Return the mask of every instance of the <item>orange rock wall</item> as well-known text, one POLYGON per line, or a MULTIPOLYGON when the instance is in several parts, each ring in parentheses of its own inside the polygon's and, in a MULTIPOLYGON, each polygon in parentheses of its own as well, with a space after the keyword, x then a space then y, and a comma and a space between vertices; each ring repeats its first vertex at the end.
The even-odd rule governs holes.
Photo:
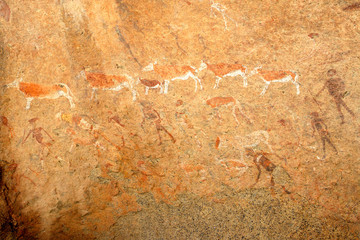
POLYGON ((358 52, 360 4, 355 1, 309 1, 159 0, 112 0, 94 1, 76 0, 36 1, 0 0, 0 54, 1 108, 0 197, 2 234, 10 239, 242 239, 357 239, 359 235, 360 206, 359 165, 359 87, 360 65, 358 52))

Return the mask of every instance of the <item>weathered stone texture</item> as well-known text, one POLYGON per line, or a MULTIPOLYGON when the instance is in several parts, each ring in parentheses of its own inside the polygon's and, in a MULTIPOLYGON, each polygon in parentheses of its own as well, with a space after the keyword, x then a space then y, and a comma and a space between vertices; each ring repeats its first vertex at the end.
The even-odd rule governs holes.
POLYGON ((360 3, 353 1, 262 0, 246 1, 224 0, 109 0, 97 1, 75 0, 40 0, 34 1, 0 0, 0 77, 1 85, 0 108, 0 234, 6 239, 359 239, 360 203, 359 143, 360 139, 359 81, 360 3))

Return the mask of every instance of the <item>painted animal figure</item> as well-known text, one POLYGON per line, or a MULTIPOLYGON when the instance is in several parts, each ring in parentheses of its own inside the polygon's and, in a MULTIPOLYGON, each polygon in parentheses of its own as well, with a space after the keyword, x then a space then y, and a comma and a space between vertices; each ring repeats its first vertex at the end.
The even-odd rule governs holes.
POLYGON ((247 121, 247 122, 251 124, 252 122, 248 116, 242 111, 242 108, 239 102, 235 98, 231 97, 215 97, 206 101, 206 104, 212 107, 213 108, 217 108, 221 106, 232 105, 233 105, 232 114, 238 125, 239 125, 239 122, 236 114, 236 110, 238 110, 240 112, 241 116, 245 118, 247 121))
POLYGON ((228 64, 224 63, 214 64, 205 63, 203 60, 198 71, 200 72, 201 71, 207 69, 214 73, 216 77, 216 82, 214 86, 214 88, 218 88, 219 86, 220 81, 225 77, 235 77, 240 75, 243 79, 244 88, 245 87, 247 87, 248 83, 247 78, 254 74, 255 74, 257 69, 261 68, 262 67, 257 67, 248 75, 250 76, 246 76, 247 72, 247 68, 244 65, 240 64, 228 64))
POLYGON ((84 77, 89 83, 93 91, 92 92, 91 99, 95 98, 96 91, 100 89, 103 90, 119 91, 124 88, 126 88, 130 90, 132 94, 133 100, 134 101, 136 100, 137 94, 137 93, 134 87, 134 80, 131 76, 127 75, 107 75, 102 73, 90 72, 85 71, 87 70, 83 70, 80 72, 80 76, 84 77))
POLYGON ((164 79, 165 88, 164 86, 164 93, 167 94, 168 92, 168 88, 170 81, 179 80, 188 80, 186 79, 192 78, 195 82, 195 93, 197 90, 197 86, 199 82, 200 88, 202 91, 203 87, 201 81, 195 74, 198 72, 196 68, 191 66, 166 65, 160 65, 155 62, 156 63, 151 63, 142 70, 145 71, 154 71, 164 79))
POLYGON ((26 109, 30 109, 31 101, 36 98, 39 99, 56 99, 62 96, 68 99, 71 107, 72 108, 76 107, 72 99, 75 98, 70 89, 67 85, 63 83, 59 83, 52 85, 42 85, 34 83, 24 83, 22 78, 20 78, 11 83, 3 86, 6 88, 15 88, 24 94, 27 101, 26 109))
MULTIPOLYGON (((277 166, 271 161, 270 161, 269 157, 271 154, 265 152, 259 151, 261 152, 256 152, 251 148, 246 148, 245 151, 246 151, 246 155, 252 157, 253 161, 256 166, 258 170, 258 174, 254 184, 251 186, 253 187, 258 183, 262 172, 261 173, 261 168, 262 168, 267 172, 269 173, 271 178, 270 181, 271 186, 271 190, 273 194, 275 193, 273 188, 275 187, 275 183, 274 172, 276 169, 282 169, 277 166)), ((291 178, 289 174, 284 170, 282 176, 286 176, 284 180, 291 180, 291 178)), ((292 193, 286 189, 285 186, 280 184, 280 185, 284 192, 288 194, 292 193)))
POLYGON ((257 70, 257 72, 265 83, 263 90, 260 95, 264 95, 270 84, 271 83, 279 82, 282 83, 291 82, 295 85, 298 96, 300 93, 300 86, 298 82, 298 74, 292 71, 275 71, 265 70, 259 69, 261 70, 257 70))
POLYGON ((231 137, 225 136, 221 137, 217 137, 215 146, 217 150, 222 144, 225 148, 227 142, 236 147, 241 151, 241 158, 243 161, 243 153, 246 147, 247 148, 253 148, 263 143, 268 147, 271 152, 273 152, 273 151, 270 144, 269 143, 269 133, 266 131, 262 130, 258 130, 244 136, 239 136, 231 137))
POLYGON ((149 95, 148 94, 149 89, 153 89, 160 88, 160 93, 163 93, 163 90, 162 83, 161 83, 157 80, 151 80, 139 78, 139 82, 143 85, 145 86, 145 95, 149 95))

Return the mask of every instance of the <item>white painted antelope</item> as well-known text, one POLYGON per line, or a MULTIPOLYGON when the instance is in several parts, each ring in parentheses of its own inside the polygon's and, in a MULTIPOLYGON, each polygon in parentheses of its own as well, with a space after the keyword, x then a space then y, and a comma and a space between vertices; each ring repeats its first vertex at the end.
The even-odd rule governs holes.
POLYGON ((59 83, 52 85, 42 85, 34 83, 24 82, 22 78, 20 78, 11 83, 3 86, 6 88, 15 88, 19 91, 23 93, 27 101, 26 105, 26 109, 30 109, 31 101, 36 98, 39 99, 56 99, 63 96, 68 99, 68 100, 72 109, 75 107, 73 100, 75 98, 70 89, 67 85, 63 83, 59 83))
POLYGON ((256 70, 260 77, 265 83, 265 85, 260 95, 264 95, 266 91, 271 83, 277 83, 275 82, 283 83, 290 82, 294 84, 296 88, 296 92, 298 96, 300 93, 300 85, 298 81, 298 74, 293 71, 277 71, 265 70, 259 69, 261 70, 256 70))
POLYGON ((197 86, 199 82, 200 88, 202 91, 203 87, 201 81, 195 74, 197 73, 197 69, 196 68, 191 66, 167 65, 159 65, 156 61, 153 63, 151 63, 142 70, 145 71, 153 71, 162 77, 164 81, 164 94, 168 94, 168 88, 170 81, 179 80, 186 80, 190 78, 192 78, 195 82, 195 93, 197 90, 197 86))
POLYGON ((96 92, 98 89, 104 90, 119 91, 124 88, 126 88, 130 90, 132 94, 132 98, 134 102, 135 101, 137 96, 137 93, 134 87, 134 80, 131 76, 127 75, 107 75, 102 73, 90 72, 85 71, 87 70, 82 70, 79 76, 81 76, 85 78, 89 83, 92 90, 91 99, 95 98, 96 92))
POLYGON ((261 67, 257 67, 253 70, 247 75, 247 67, 241 64, 228 64, 224 63, 214 64, 205 63, 203 60, 198 70, 199 72, 203 70, 207 69, 214 73, 216 77, 216 82, 213 88, 218 88, 221 80, 226 77, 232 77, 241 76, 243 79, 243 83, 244 87, 247 87, 248 83, 247 78, 255 74, 261 67))
POLYGON ((236 114, 236 110, 238 110, 239 111, 241 116, 245 118, 248 123, 251 124, 252 122, 248 116, 242 111, 242 108, 239 102, 235 98, 231 97, 213 97, 215 98, 208 99, 205 103, 213 108, 217 108, 221 106, 233 105, 232 112, 232 114, 238 125, 239 125, 239 121, 236 114))

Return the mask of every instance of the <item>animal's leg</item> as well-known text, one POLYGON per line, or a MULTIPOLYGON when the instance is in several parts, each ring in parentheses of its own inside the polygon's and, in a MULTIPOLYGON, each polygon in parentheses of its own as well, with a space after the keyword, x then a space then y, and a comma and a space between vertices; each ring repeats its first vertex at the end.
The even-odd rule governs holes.
POLYGON ((163 92, 163 88, 159 83, 158 87, 160 88, 160 94, 164 93, 163 92))
POLYGON ((264 95, 270 84, 270 82, 269 82, 265 80, 264 79, 265 85, 261 93, 260 94, 260 95, 264 95))
POLYGON ((296 87, 297 95, 301 94, 300 93, 300 87, 299 83, 295 81, 294 83, 296 87))
POLYGON ((246 78, 245 74, 241 74, 241 75, 243 79, 243 83, 244 87, 247 87, 248 85, 247 76, 246 78))
POLYGON ((237 123, 238 126, 239 124, 239 123, 236 113, 236 105, 234 105, 232 113, 237 123))
POLYGON ((219 87, 219 86, 220 81, 222 78, 218 76, 216 76, 216 82, 213 88, 214 88, 214 89, 219 87))
POLYGON ((149 87, 145 87, 145 95, 148 95, 149 87))
POLYGON ((194 92, 197 92, 197 83, 198 83, 196 79, 193 78, 195 82, 195 88, 194 92))
POLYGON ((168 92, 169 80, 165 80, 164 83, 165 84, 164 89, 164 94, 167 94, 168 92))
POLYGON ((137 91, 134 89, 130 90, 132 91, 133 101, 136 101, 137 95, 137 91))
POLYGON ((74 108, 75 107, 75 103, 74 105, 73 99, 69 94, 65 93, 64 94, 63 96, 67 98, 70 104, 71 108, 74 108))
POLYGON ((26 108, 27 110, 30 109, 31 102, 33 99, 31 96, 30 98, 26 98, 27 102, 26 104, 26 108))
POLYGON ((264 136, 264 140, 263 141, 268 147, 271 152, 273 152, 273 150, 271 146, 268 141, 269 141, 269 137, 268 133, 264 131, 262 134, 264 136))
POLYGON ((96 99, 96 89, 94 88, 92 89, 91 98, 89 99, 93 100, 95 96, 96 99))
POLYGON ((197 83, 199 83, 201 91, 202 89, 203 91, 203 88, 200 78, 199 78, 192 73, 188 74, 195 80, 195 93, 197 89, 197 83))

